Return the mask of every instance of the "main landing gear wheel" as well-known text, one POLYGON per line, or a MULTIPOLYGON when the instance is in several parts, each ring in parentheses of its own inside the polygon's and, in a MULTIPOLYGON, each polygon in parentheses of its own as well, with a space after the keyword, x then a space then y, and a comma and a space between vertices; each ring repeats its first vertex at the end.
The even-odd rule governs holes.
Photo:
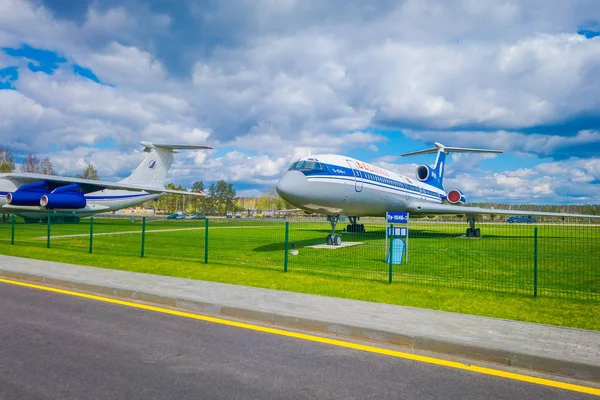
POLYGON ((358 224, 357 221, 357 217, 353 216, 355 217, 350 216, 349 219, 351 223, 347 225, 347 229, 346 227, 347 232, 354 233, 365 233, 365 231, 364 224, 358 224))
POLYGON ((475 219, 473 218, 469 218, 468 221, 471 227, 466 229, 466 237, 471 238, 469 237, 474 237, 478 238, 481 237, 480 228, 475 228, 475 219))

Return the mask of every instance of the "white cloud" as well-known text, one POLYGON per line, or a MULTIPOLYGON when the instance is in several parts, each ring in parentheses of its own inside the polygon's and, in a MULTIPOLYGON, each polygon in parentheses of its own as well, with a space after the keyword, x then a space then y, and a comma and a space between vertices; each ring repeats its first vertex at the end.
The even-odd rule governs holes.
MULTIPOLYGON (((173 171, 191 179, 197 174, 248 183, 271 184, 295 156, 328 152, 345 152, 364 147, 381 154, 377 164, 414 176, 414 165, 397 167, 386 157, 385 136, 367 133, 379 124, 400 130, 412 140, 439 141, 450 146, 495 147, 509 151, 566 158, 565 150, 599 148, 600 132, 591 129, 545 135, 517 133, 519 128, 564 122, 582 115, 597 116, 600 102, 600 38, 588 40, 573 33, 600 10, 600 5, 592 0, 567 2, 534 0, 462 0, 455 2, 432 0, 383 1, 374 3, 354 1, 221 2, 208 9, 195 6, 184 19, 167 10, 160 14, 151 12, 151 6, 133 1, 111 8, 93 3, 81 21, 55 18, 45 7, 26 1, 0 0, 0 47, 19 47, 23 43, 57 52, 69 60, 51 75, 28 71, 26 61, 0 56, 0 66, 19 65, 20 78, 15 84, 20 92, 0 91, 0 121, 3 143, 28 151, 46 151, 50 143, 59 148, 94 147, 100 141, 113 140, 124 155, 144 139, 206 144, 234 150, 215 158, 213 153, 203 152, 182 156, 173 171), (92 70, 108 87, 72 74, 73 62, 92 70)), ((596 157, 567 164, 546 165, 547 175, 534 168, 514 169, 483 179, 477 165, 488 156, 455 156, 448 177, 466 176, 481 186, 482 196, 536 196, 544 200, 560 194, 564 179, 580 184, 584 191, 597 187, 596 157), (568 178, 556 168, 572 167, 568 178)), ((53 153, 66 172, 80 167, 82 153, 53 153)), ((106 150, 94 150, 94 154, 114 155, 106 150)), ((122 174, 118 170, 105 169, 106 174, 122 174)))
POLYGON ((581 130, 574 136, 568 136, 533 134, 527 134, 502 130, 493 132, 479 131, 429 131, 403 130, 404 135, 413 139, 430 142, 437 141, 442 141, 444 145, 458 147, 477 147, 491 149, 498 149, 508 152, 521 152, 547 156, 555 154, 561 150, 580 145, 591 146, 595 148, 600 148, 600 131, 592 130, 581 130))
POLYGON ((166 73, 162 64, 149 53, 132 46, 124 46, 115 42, 111 42, 104 50, 87 55, 78 57, 78 60, 91 69, 97 74, 100 79, 119 86, 124 85, 128 87, 136 87, 150 84, 154 87, 159 86, 166 77, 166 73))
POLYGON ((512 202, 528 204, 535 203, 590 203, 597 202, 598 194, 597 186, 584 184, 600 180, 600 159, 594 159, 588 160, 575 159, 541 164, 533 168, 524 168, 494 173, 487 175, 476 173, 464 173, 444 181, 445 188, 460 188, 465 194, 469 202, 501 202, 508 199, 512 202), (566 193, 570 193, 570 198, 566 199, 566 193))

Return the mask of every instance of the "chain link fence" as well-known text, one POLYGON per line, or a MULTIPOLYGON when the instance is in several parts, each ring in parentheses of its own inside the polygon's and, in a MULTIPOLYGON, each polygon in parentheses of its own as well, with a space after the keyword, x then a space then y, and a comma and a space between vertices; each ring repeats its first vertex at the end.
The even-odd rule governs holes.
POLYGON ((10 215, 0 219, 0 250, 7 245, 38 250, 49 248, 73 252, 127 257, 144 257, 157 262, 163 259, 209 265, 224 265, 232 268, 263 269, 298 274, 314 274, 339 278, 358 279, 471 289, 536 296, 567 297, 588 300, 600 300, 600 226, 587 219, 547 220, 535 223, 510 223, 488 220, 476 223, 481 233, 479 237, 467 237, 465 219, 411 218, 408 228, 408 236, 400 238, 400 247, 388 237, 389 225, 384 218, 363 218, 358 221, 358 228, 342 217, 336 227, 339 245, 328 244, 327 238, 332 232, 332 224, 325 217, 240 219, 221 218, 172 220, 157 216, 111 217, 99 215, 93 218, 84 218, 78 223, 57 223, 57 218, 42 218, 38 223, 27 223, 21 218, 10 215))

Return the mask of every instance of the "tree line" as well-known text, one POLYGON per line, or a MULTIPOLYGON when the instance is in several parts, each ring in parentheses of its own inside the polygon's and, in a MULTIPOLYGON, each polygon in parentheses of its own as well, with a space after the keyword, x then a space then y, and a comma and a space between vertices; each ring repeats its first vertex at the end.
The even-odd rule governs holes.
POLYGON ((544 212, 577 214, 600 215, 600 204, 572 204, 550 205, 528 204, 495 204, 491 205, 490 203, 468 203, 469 206, 488 208, 492 206, 496 209, 503 210, 512 210, 519 211, 523 210, 532 211, 544 212))
MULTIPOLYGON (((18 171, 22 172, 33 173, 48 175, 57 175, 52 162, 48 156, 44 157, 42 160, 36 155, 30 152, 25 158, 18 171)), ((9 148, 0 145, 0 173, 12 172, 17 170, 12 152, 9 148)), ((86 166, 82 172, 75 175, 76 178, 98 180, 98 173, 94 166, 91 163, 86 166)))
MULTIPOLYGON (((186 212, 201 213, 209 215, 214 215, 223 214, 228 211, 234 212, 239 210, 239 206, 236 206, 237 199, 235 190, 232 183, 221 180, 210 185, 207 193, 205 193, 205 186, 203 181, 194 181, 189 192, 208 194, 205 196, 190 196, 174 194, 165 194, 154 200, 143 203, 141 207, 153 208, 157 211, 170 213, 182 211, 186 212)), ((166 185, 167 189, 187 191, 183 186, 170 183, 166 185)))
MULTIPOLYGON (((291 205, 279 197, 274 186, 270 187, 259 196, 248 196, 238 197, 232 183, 221 180, 211 184, 206 192, 203 181, 194 181, 190 192, 205 193, 207 197, 201 197, 172 194, 165 194, 155 200, 144 203, 142 207, 153 208, 158 212, 169 213, 177 212, 200 213, 207 215, 223 215, 230 211, 233 213, 243 213, 252 210, 279 210, 296 208, 291 205)), ((170 183, 165 187, 175 190, 187 190, 181 186, 170 183)))

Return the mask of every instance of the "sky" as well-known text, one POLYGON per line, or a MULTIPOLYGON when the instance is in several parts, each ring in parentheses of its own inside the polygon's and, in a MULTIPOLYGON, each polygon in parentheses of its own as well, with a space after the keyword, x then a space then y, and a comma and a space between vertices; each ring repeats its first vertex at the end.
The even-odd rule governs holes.
POLYGON ((330 0, 77 0, 0 0, 0 144, 11 148, 18 162, 31 152, 51 159, 58 174, 73 175, 92 162, 103 180, 115 181, 128 175, 144 158, 140 141, 210 145, 215 150, 179 153, 166 181, 189 187, 198 179, 207 184, 222 179, 232 182, 239 195, 259 195, 274 184, 296 158, 310 154, 333 153, 346 155, 413 177, 417 165, 433 163, 435 155, 401 157, 402 153, 428 148, 436 141, 451 146, 503 149, 500 155, 454 154, 449 158, 444 188, 461 190, 470 202, 545 204, 600 204, 600 1, 594 0, 330 0))

